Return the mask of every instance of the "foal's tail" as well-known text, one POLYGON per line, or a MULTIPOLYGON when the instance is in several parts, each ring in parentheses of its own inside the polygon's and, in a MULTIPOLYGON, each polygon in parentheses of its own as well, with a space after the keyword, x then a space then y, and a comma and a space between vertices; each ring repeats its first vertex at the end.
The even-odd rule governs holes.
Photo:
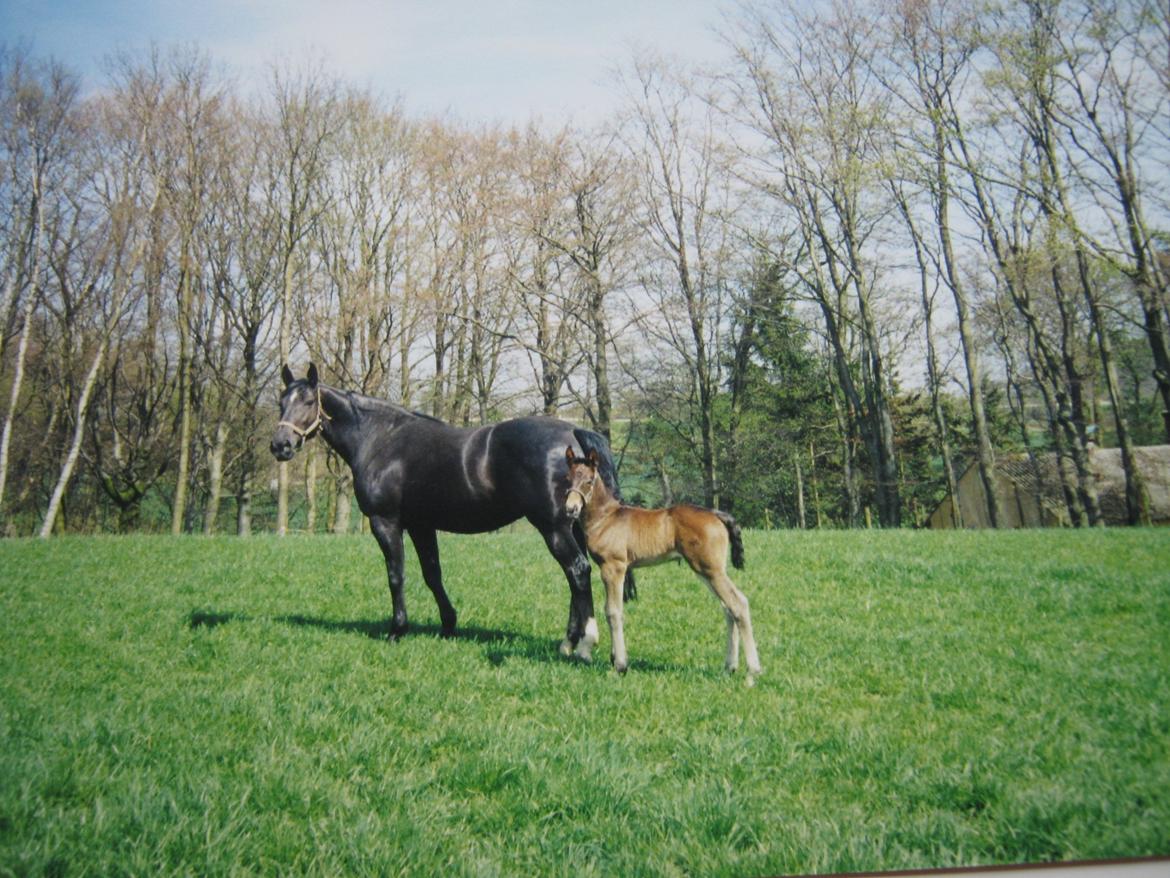
MULTIPOLYGON (((615 499, 622 500, 615 466, 609 445, 604 436, 593 431, 577 427, 573 432, 586 457, 592 451, 596 451, 598 456, 598 472, 607 488, 615 499)), ((636 585, 632 569, 627 569, 624 582, 623 595, 624 602, 636 599, 636 585)))
POLYGON ((717 510, 712 510, 724 525, 729 533, 732 565, 737 569, 744 570, 744 554, 741 529, 735 519, 728 513, 717 510))

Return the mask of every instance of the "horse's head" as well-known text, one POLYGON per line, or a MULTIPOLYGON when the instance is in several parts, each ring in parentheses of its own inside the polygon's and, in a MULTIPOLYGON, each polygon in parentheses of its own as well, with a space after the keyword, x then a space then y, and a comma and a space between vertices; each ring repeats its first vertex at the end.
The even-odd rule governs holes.
POLYGON ((569 446, 566 450, 570 486, 566 495, 565 508, 567 514, 572 518, 578 518, 592 498, 598 475, 598 456, 596 450, 591 450, 586 457, 579 457, 574 454, 573 448, 569 446))
POLYGON ((284 390, 280 399, 280 419, 269 448, 278 461, 289 461, 305 441, 313 436, 320 429, 323 419, 329 419, 322 407, 316 365, 310 364, 306 379, 295 379, 287 364, 282 367, 284 390))

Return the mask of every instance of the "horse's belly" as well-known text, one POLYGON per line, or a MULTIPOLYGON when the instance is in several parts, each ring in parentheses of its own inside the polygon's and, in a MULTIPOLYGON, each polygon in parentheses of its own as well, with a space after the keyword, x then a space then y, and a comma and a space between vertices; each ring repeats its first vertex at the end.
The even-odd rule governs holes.
POLYGON ((678 560, 682 557, 676 550, 671 550, 663 554, 635 558, 629 566, 638 568, 656 566, 674 560, 678 560))
POLYGON ((446 504, 419 504, 403 505, 403 521, 406 526, 422 526, 447 532, 460 533, 480 533, 499 529, 517 520, 520 516, 511 510, 506 510, 496 506, 487 506, 465 502, 446 504))

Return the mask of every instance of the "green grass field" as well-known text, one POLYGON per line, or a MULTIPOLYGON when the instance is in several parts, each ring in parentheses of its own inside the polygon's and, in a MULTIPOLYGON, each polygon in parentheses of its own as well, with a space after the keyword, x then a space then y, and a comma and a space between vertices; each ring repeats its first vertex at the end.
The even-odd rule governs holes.
POLYGON ((765 674, 752 690, 721 672, 724 629, 720 607, 687 570, 672 564, 639 573, 640 599, 626 611, 630 674, 610 673, 606 627, 591 667, 558 656, 568 605, 568 589, 535 532, 440 538, 447 583, 461 620, 457 639, 439 639, 437 613, 409 551, 407 596, 414 632, 395 643, 384 638, 389 602, 382 561, 372 538, 89 538, 0 542, 0 874, 758 875, 1170 855, 1170 530, 1102 532, 747 532, 747 569, 734 577, 750 598, 765 674))

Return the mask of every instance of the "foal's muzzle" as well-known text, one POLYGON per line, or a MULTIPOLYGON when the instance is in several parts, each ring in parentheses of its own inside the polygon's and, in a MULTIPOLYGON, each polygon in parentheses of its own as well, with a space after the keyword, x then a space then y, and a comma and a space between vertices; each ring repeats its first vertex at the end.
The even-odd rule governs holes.
POLYGON ((587 501, 585 496, 578 488, 571 488, 567 494, 564 507, 566 515, 572 520, 578 519, 583 512, 587 501))

